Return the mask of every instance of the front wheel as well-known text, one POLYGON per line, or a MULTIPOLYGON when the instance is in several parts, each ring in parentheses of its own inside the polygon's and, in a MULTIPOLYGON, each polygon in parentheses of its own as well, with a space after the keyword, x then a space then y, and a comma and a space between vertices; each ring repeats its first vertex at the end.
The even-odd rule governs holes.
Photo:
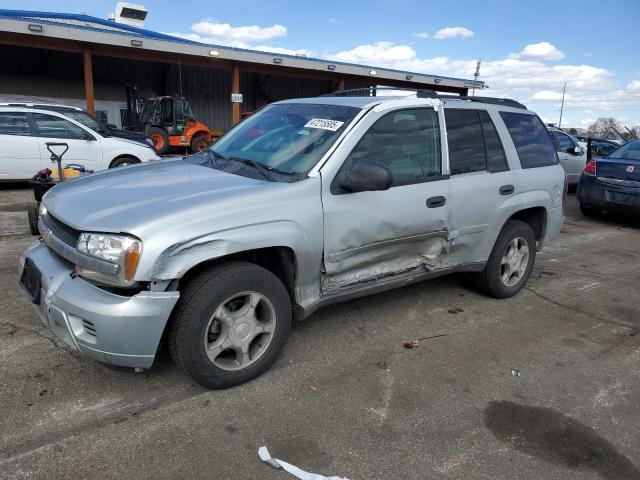
POLYGON ((280 280, 268 270, 253 264, 241 262, 232 262, 217 266, 205 271, 190 281, 181 293, 181 297, 174 314, 169 334, 169 349, 174 362, 197 382, 208 388, 220 389, 242 384, 262 374, 274 363, 288 336, 291 326, 291 302, 288 292, 280 280))
POLYGON ((507 298, 515 295, 522 289, 529 277, 534 265, 536 254, 536 242, 535 235, 529 224, 518 220, 512 220, 507 223, 499 235, 484 270, 478 274, 478 280, 481 287, 486 293, 496 298, 507 298))

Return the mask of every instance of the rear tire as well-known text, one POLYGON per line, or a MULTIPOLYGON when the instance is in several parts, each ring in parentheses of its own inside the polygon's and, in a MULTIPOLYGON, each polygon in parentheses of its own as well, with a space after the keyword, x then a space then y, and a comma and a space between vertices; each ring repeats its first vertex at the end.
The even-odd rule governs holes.
POLYGON ((204 150, 209 146, 209 142, 205 133, 198 133, 193 136, 191 141, 190 148, 192 153, 198 153, 204 150))
POLYGON ((30 232, 33 235, 39 235, 38 222, 38 205, 34 204, 29 206, 27 211, 28 215, 28 220, 30 232))
POLYGON ((534 266, 536 254, 536 241, 534 232, 529 224, 518 220, 510 220, 503 228, 498 237, 484 270, 478 274, 477 280, 480 287, 484 292, 496 298, 508 298, 517 294, 526 283, 534 266))
POLYGON ((154 145, 154 149, 158 155, 163 155, 168 151, 169 147, 169 137, 166 131, 160 128, 156 127, 150 127, 149 131, 149 135, 152 140, 154 145))
POLYGON ((583 216, 592 218, 600 216, 602 214, 602 210, 585 203, 580 203, 580 210, 583 216))
POLYGON ((243 262, 230 262, 205 270, 190 281, 181 292, 181 296, 174 312, 168 338, 168 345, 171 356, 177 366, 205 388, 222 389, 242 384, 262 374, 274 363, 290 332, 292 315, 291 300, 285 287, 277 277, 267 270, 254 264, 243 262))

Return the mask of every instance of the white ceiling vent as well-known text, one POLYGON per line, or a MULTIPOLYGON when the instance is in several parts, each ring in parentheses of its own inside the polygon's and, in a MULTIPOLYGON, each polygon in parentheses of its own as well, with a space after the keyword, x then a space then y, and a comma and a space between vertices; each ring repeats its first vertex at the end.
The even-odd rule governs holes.
POLYGON ((148 11, 144 5, 122 2, 118 2, 116 6, 115 18, 115 22, 142 28, 144 27, 144 21, 147 15, 148 11))

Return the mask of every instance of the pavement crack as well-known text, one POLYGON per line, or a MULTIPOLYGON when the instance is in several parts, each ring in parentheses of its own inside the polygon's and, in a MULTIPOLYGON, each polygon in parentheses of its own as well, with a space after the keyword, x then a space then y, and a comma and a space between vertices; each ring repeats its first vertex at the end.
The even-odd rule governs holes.
POLYGON ((13 333, 20 331, 31 333, 41 338, 52 345, 59 349, 63 345, 56 341, 54 337, 46 335, 41 331, 35 328, 32 328, 12 322, 0 321, 0 325, 8 326, 13 329, 13 333))
POLYGON ((579 308, 579 307, 563 303, 543 294, 529 286, 524 286, 525 289, 531 292, 536 296, 558 307, 562 308, 583 314, 589 317, 605 323, 611 324, 637 331, 639 330, 637 326, 632 325, 600 316, 592 312, 579 308))

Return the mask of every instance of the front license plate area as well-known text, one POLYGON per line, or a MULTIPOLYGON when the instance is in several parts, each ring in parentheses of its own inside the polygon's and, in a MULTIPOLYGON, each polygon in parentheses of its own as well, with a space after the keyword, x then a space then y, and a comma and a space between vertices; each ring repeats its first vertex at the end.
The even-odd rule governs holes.
POLYGON ((21 284, 27 293, 33 303, 38 305, 40 304, 41 288, 41 274, 39 270, 30 258, 26 258, 20 281, 21 284))

